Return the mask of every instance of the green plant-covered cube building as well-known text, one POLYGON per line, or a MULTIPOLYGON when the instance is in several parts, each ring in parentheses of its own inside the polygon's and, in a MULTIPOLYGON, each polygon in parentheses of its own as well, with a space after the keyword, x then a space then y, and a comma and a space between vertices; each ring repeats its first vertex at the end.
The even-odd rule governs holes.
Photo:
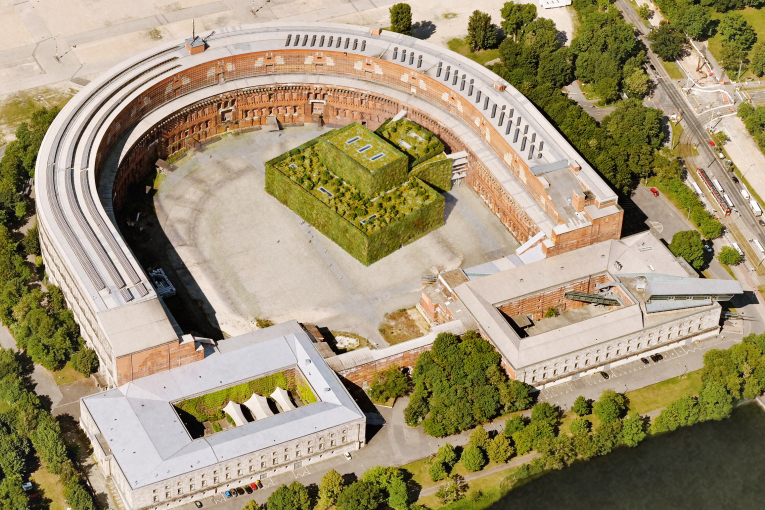
POLYGON ((450 185, 451 165, 443 172, 452 161, 443 155, 443 145, 425 129, 421 137, 437 141, 441 152, 431 155, 413 170, 410 156, 357 122, 321 135, 271 160, 266 163, 266 190, 284 204, 366 266, 383 258, 399 248, 443 225, 445 200, 437 190, 448 189, 447 181, 450 185))

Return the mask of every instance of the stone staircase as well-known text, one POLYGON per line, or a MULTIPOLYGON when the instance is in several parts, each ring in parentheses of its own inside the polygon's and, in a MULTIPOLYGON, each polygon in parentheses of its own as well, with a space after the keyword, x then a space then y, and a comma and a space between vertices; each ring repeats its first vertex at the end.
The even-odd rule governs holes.
POLYGON ((106 491, 107 489, 109 508, 112 510, 127 510, 112 477, 110 475, 106 480, 106 491))

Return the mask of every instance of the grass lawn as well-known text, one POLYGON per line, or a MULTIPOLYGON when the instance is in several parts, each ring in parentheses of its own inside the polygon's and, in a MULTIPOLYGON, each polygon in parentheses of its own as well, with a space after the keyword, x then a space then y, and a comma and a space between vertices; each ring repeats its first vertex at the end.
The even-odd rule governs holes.
POLYGON ((57 385, 61 386, 72 383, 78 381, 87 379, 87 377, 82 374, 74 369, 71 362, 69 362, 60 370, 52 372, 52 374, 57 384, 57 385))
POLYGON ((464 38, 455 38, 447 42, 449 49, 469 58, 483 65, 487 62, 499 58, 499 49, 483 50, 476 52, 471 51, 464 38))
POLYGON ((629 399, 629 410, 643 414, 665 407, 669 404, 685 394, 698 395, 702 385, 701 378, 701 370, 697 370, 689 373, 681 379, 677 377, 670 379, 633 391, 627 393, 626 395, 629 399))
MULTIPOLYGON (((758 42, 765 40, 765 10, 748 7, 742 10, 737 10, 733 12, 741 15, 754 30, 756 32, 758 42)), ((722 35, 718 33, 708 41, 709 51, 719 60, 722 47, 722 35)), ((757 78, 752 72, 742 72, 742 79, 753 78, 757 78)), ((712 19, 717 20, 721 19, 723 14, 712 11, 712 19)), ((736 80, 737 69, 727 74, 730 79, 736 80)))
POLYGON ((32 474, 30 478, 36 486, 43 503, 47 503, 47 499, 51 503, 44 505, 50 510, 66 510, 68 506, 64 499, 63 489, 58 476, 49 472, 44 466, 32 474))
MULTIPOLYGON (((425 489, 445 483, 444 480, 436 482, 432 481, 429 472, 431 461, 431 456, 402 466, 402 468, 412 474, 412 481, 416 482, 422 489, 425 489)), ((467 470, 458 462, 453 469, 452 474, 458 474, 464 477, 473 473, 467 470)), ((498 464, 490 461, 484 468, 484 470, 496 467, 498 464)), ((459 453, 461 447, 458 450, 459 453)))
MULTIPOLYGON (((56 88, 40 87, 41 88, 31 89, 6 96, 0 103, 0 134, 6 130, 14 133, 19 124, 30 120, 32 113, 38 109, 45 107, 58 106, 63 106, 72 98, 77 91, 74 89, 60 89, 56 88)), ((4 143, 0 140, 0 146, 4 143)))
POLYGON ((445 510, 478 510, 487 508, 499 499, 504 494, 499 486, 502 479, 515 471, 518 467, 513 467, 467 482, 469 487, 466 498, 460 501, 444 507, 441 507, 435 495, 430 495, 418 500, 418 503, 424 505, 428 508, 442 508, 445 510), (473 495, 479 491, 483 495, 474 501, 473 495))
POLYGON ((666 62, 662 60, 662 63, 666 71, 671 79, 682 79, 685 77, 681 70, 675 62, 666 62))
MULTIPOLYGON (((578 416, 572 411, 568 411, 570 412, 565 413, 561 422, 559 429, 561 432, 570 433, 570 428, 571 424, 578 416)), ((592 431, 600 425, 600 421, 598 417, 593 414, 585 416, 592 424, 592 431)))

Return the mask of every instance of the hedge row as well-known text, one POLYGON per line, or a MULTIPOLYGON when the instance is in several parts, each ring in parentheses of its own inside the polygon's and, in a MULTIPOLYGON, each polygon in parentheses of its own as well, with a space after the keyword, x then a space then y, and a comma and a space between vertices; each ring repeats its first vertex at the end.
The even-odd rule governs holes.
POLYGON ((447 191, 451 189, 452 179, 452 160, 447 156, 442 152, 413 168, 410 175, 418 178, 440 191, 447 191))
POLYGON ((303 402, 308 403, 316 402, 317 398, 305 380, 294 370, 277 373, 198 397, 176 403, 175 407, 193 416, 199 422, 223 420, 224 414, 222 410, 231 400, 240 404, 246 401, 254 394, 262 396, 270 396, 278 386, 290 391, 297 392, 303 402))

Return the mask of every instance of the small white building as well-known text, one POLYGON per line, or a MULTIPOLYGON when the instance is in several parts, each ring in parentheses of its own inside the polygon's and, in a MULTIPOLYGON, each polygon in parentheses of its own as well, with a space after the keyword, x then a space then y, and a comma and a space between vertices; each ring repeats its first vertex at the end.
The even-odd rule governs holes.
POLYGON ((240 404, 230 401, 223 409, 224 412, 233 419, 235 426, 238 427, 248 423, 242 412, 240 404))
POLYGON ((274 415, 273 411, 270 408, 267 398, 254 393, 250 398, 242 404, 249 409, 253 417, 257 420, 262 420, 274 415))

